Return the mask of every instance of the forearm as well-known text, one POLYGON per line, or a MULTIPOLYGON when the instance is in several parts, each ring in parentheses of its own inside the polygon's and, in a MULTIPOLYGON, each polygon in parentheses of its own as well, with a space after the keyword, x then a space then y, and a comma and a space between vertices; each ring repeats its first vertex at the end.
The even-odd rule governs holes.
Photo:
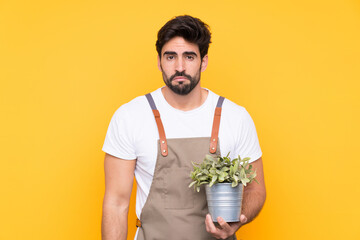
POLYGON ((133 182, 136 162, 135 160, 125 160, 106 154, 104 163, 105 177, 105 193, 103 203, 102 230, 102 240, 126 240, 127 236, 127 227, 129 205, 133 182))
POLYGON ((127 223, 128 211, 128 207, 123 207, 115 205, 108 204, 104 204, 103 206, 102 227, 102 240, 126 240, 127 238, 127 223))
POLYGON ((244 193, 242 205, 242 214, 246 215, 247 220, 246 224, 247 223, 251 222, 259 213, 261 210, 264 204, 266 198, 266 194, 265 191, 260 191, 253 189, 249 189, 247 190, 245 186, 244 191, 244 193))

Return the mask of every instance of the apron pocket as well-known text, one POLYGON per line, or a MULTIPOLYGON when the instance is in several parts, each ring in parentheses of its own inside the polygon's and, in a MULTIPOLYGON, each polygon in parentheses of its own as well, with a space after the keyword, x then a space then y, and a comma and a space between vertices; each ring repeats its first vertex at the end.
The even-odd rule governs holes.
POLYGON ((190 173, 191 169, 187 167, 180 168, 167 168, 163 169, 164 171, 164 192, 165 206, 164 204, 165 209, 188 209, 194 207, 194 189, 188 187, 191 182, 190 173))

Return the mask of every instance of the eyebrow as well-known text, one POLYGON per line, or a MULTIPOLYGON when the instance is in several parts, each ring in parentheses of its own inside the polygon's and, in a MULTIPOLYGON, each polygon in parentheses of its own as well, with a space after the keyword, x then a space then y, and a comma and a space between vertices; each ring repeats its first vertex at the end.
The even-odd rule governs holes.
POLYGON ((165 51, 163 55, 165 56, 166 55, 177 55, 177 53, 173 51, 165 51))
POLYGON ((189 55, 193 55, 197 57, 197 54, 195 52, 191 51, 187 51, 182 54, 189 55))
MULTIPOLYGON (((163 55, 163 56, 168 55, 177 55, 177 53, 173 51, 165 51, 163 55)), ((191 51, 187 51, 182 54, 187 55, 193 55, 197 57, 197 54, 195 52, 191 51)))

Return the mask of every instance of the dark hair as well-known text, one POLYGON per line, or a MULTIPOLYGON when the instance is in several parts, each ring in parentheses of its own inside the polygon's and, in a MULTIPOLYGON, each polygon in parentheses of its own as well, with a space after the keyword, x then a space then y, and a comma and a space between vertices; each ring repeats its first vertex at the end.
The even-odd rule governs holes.
POLYGON ((210 29, 208 25, 197 18, 192 17, 188 15, 184 15, 182 16, 178 16, 172 19, 165 24, 159 31, 157 36, 158 38, 156 42, 156 49, 160 58, 161 58, 161 51, 164 45, 173 38, 178 36, 182 37, 187 41, 198 45, 201 57, 202 59, 208 52, 209 45, 211 42, 211 36, 210 29))

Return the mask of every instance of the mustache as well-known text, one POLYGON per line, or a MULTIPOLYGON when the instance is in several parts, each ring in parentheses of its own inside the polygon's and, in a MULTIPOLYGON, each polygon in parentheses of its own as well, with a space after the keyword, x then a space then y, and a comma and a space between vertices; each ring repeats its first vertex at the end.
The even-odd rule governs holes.
POLYGON ((177 71, 176 72, 175 74, 171 76, 169 80, 170 80, 170 82, 176 77, 181 77, 179 76, 184 77, 185 77, 189 80, 191 81, 192 79, 193 78, 189 75, 185 73, 185 70, 181 72, 177 71))

